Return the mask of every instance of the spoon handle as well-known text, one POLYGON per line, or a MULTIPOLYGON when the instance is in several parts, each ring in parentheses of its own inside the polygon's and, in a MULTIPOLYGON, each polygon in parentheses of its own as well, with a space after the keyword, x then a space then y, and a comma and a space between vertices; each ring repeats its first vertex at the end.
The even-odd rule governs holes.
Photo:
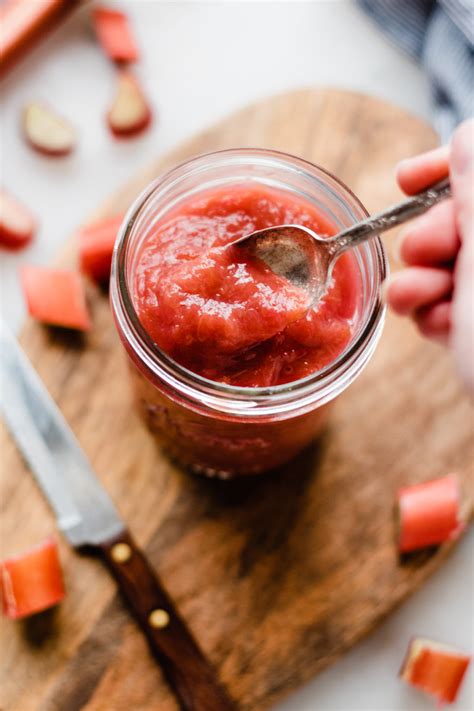
POLYGON ((445 179, 433 185, 429 188, 415 195, 344 230, 331 240, 335 248, 334 252, 338 254, 374 236, 394 227, 404 223, 422 214, 438 202, 451 196, 451 189, 449 178, 445 179))

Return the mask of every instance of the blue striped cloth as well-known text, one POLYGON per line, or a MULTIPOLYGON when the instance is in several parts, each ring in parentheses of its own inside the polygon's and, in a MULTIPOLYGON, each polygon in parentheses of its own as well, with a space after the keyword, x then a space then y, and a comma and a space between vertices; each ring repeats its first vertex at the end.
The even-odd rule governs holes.
POLYGON ((474 0, 358 0, 359 5, 364 9, 390 38, 408 54, 419 61, 424 68, 431 82, 434 106, 434 123, 443 141, 447 141, 458 123, 474 114, 474 0))

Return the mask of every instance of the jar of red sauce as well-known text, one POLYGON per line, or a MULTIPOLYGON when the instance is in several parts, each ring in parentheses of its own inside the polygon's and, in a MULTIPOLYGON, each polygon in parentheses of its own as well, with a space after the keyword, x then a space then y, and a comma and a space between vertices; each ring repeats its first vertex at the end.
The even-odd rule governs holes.
POLYGON ((309 202, 334 232, 366 217, 367 211, 346 186, 325 170, 299 158, 274 151, 259 149, 234 149, 203 155, 183 163, 155 180, 133 204, 122 226, 114 253, 111 281, 111 302, 117 328, 128 357, 137 404, 149 427, 162 445, 178 462, 195 472, 225 478, 237 475, 259 473, 282 465, 318 436, 325 424, 330 403, 348 387, 370 360, 380 336, 384 319, 384 308, 380 298, 380 288, 387 271, 385 254, 379 238, 358 246, 353 255, 358 273, 358 304, 353 321, 352 335, 344 350, 322 368, 300 379, 268 387, 248 387, 216 381, 192 371, 160 349, 147 330, 137 312, 134 291, 140 253, 150 234, 170 214, 176 214, 180 207, 212 191, 231 192, 243 186, 247 189, 278 191, 289 199, 309 202))

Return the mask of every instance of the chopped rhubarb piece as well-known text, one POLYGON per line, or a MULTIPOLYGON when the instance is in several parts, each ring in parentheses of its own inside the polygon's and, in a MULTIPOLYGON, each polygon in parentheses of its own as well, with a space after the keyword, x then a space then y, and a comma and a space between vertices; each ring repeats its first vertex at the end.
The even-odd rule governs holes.
POLYGON ((21 280, 30 315, 37 320, 51 325, 80 330, 88 330, 90 326, 90 318, 87 310, 84 287, 80 275, 74 271, 54 269, 34 266, 26 266, 21 269, 21 280))
POLYGON ((113 250, 119 229, 125 216, 121 214, 92 224, 81 229, 79 233, 79 252, 81 271, 90 276, 97 282, 106 282, 110 276, 112 257, 113 250))
POLYGON ((37 225, 35 218, 28 208, 3 189, 0 189, 0 246, 13 250, 21 249, 31 242, 35 233, 37 225))
POLYGON ((2 75, 11 69, 20 58, 53 27, 79 4, 81 0, 41 0, 41 2, 25 2, 25 0, 3 0, 0 4, 0 74, 2 75))
POLYGON ((43 104, 37 103, 31 103, 25 107, 23 115, 23 126, 24 134, 29 144, 39 152, 51 156, 62 156, 70 153, 76 145, 77 138, 75 128, 67 121, 58 115, 49 107, 43 104))
POLYGON ((118 82, 116 94, 107 115, 108 124, 111 131, 118 136, 131 136, 141 132, 148 126, 151 120, 151 110, 148 103, 136 78, 129 71, 120 71, 118 78, 118 82))
POLYGON ((400 489, 398 493, 399 535, 398 547, 400 552, 404 553, 429 546, 437 545, 449 540, 456 539, 465 527, 460 517, 460 491, 457 479, 453 474, 448 476, 413 486, 400 489))
POLYGON ((400 675, 405 681, 429 694, 435 696, 440 703, 451 703, 455 701, 465 673, 470 661, 469 656, 445 645, 426 639, 417 638, 411 641, 400 675))
POLYGON ((96 33, 104 51, 113 61, 120 62, 135 62, 139 56, 139 52, 129 24, 127 16, 122 12, 104 7, 97 7, 93 14, 94 24, 96 33))
POLYGON ((3 614, 12 619, 19 619, 41 611, 59 603, 63 598, 65 593, 56 541, 50 538, 20 555, 7 559, 0 563, 1 580, 0 580, 3 614))

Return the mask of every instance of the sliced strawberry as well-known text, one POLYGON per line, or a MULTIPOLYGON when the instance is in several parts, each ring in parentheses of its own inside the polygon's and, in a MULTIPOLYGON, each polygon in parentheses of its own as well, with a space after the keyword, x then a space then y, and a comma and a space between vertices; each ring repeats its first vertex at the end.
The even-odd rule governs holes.
POLYGON ((41 611, 59 603, 63 598, 65 593, 57 546, 54 539, 50 538, 31 549, 17 556, 7 559, 0 563, 0 586, 2 601, 3 614, 12 619, 19 619, 41 611))
POLYGON ((37 320, 51 325, 80 330, 88 330, 91 324, 86 304, 84 286, 80 275, 75 271, 46 268, 35 266, 26 266, 21 269, 21 280, 30 315, 37 320))
POLYGON ((139 52, 129 24, 127 16, 122 12, 104 7, 97 7, 93 13, 93 19, 96 33, 104 51, 111 60, 118 62, 133 62, 137 60, 139 56, 139 52))
POLYGON ((36 231, 37 223, 35 218, 28 208, 21 203, 15 198, 4 190, 0 188, 0 245, 6 248, 13 250, 21 249, 31 242, 36 231))
POLYGON ((131 136, 141 132, 149 125, 152 115, 149 105, 136 78, 129 71, 121 71, 118 76, 118 81, 116 94, 107 115, 107 119, 110 130, 117 136, 131 136))
POLYGON ((25 107, 23 114, 23 128, 24 134, 29 144, 35 149, 41 153, 51 156, 62 156, 70 153, 75 147, 77 140, 76 130, 68 121, 58 115, 49 107, 44 104, 38 103, 31 103, 25 107))
POLYGON ((435 697, 439 703, 451 703, 455 701, 471 657, 445 645, 426 639, 417 638, 411 641, 409 649, 400 673, 401 677, 410 684, 435 697))
POLYGON ((79 240, 79 254, 81 271, 90 276, 97 282, 106 282, 110 276, 113 249, 119 229, 124 218, 123 213, 87 226, 81 229, 78 236, 79 240))
POLYGON ((398 547, 400 552, 404 553, 428 546, 433 546, 458 537, 464 527, 460 514, 460 492, 457 478, 452 474, 441 478, 416 485, 400 489, 398 493, 398 512, 399 534, 398 547))

